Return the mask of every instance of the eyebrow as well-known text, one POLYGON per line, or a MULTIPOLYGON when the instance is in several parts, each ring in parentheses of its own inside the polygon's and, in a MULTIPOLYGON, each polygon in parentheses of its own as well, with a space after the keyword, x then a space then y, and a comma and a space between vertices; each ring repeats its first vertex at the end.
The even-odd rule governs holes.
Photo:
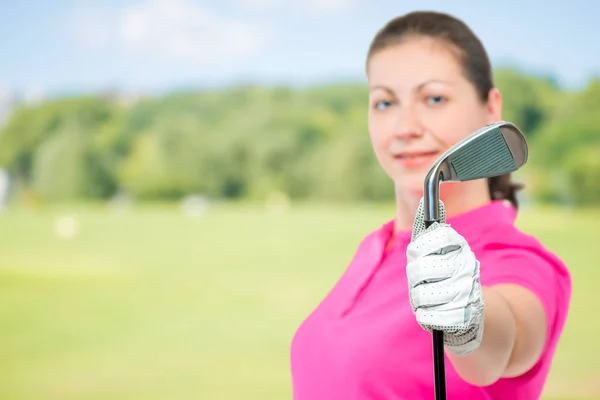
MULTIPOLYGON (((430 79, 423 82, 416 86, 415 90, 420 90, 425 86, 431 83, 439 83, 448 84, 451 82, 437 79, 430 79)), ((393 94, 393 90, 390 88, 386 86, 382 85, 374 85, 369 87, 369 91, 377 90, 377 89, 386 91, 387 92, 391 94, 393 94)))

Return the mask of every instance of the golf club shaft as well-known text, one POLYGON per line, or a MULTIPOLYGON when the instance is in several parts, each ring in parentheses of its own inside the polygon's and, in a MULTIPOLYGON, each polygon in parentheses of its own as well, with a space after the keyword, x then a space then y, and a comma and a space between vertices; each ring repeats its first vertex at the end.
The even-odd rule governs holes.
POLYGON ((445 375, 444 354, 443 335, 443 331, 435 330, 432 332, 433 336, 434 367, 435 383, 435 388, 436 400, 446 400, 446 388, 445 375))
MULTIPOLYGON (((435 400, 446 400, 446 389, 445 370, 444 355, 443 332, 438 330, 432 330, 433 340, 433 347, 434 369, 435 395, 435 400)), ((428 227, 435 221, 425 221, 426 228, 428 227)))

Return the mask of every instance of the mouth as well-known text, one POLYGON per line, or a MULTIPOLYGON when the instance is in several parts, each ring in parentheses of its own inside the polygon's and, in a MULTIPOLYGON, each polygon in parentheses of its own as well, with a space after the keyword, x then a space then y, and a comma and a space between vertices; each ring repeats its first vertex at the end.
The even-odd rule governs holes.
POLYGON ((400 153, 394 156, 394 158, 401 159, 413 159, 421 157, 430 157, 438 155, 440 153, 437 151, 433 150, 431 151, 422 151, 406 152, 400 153))
POLYGON ((393 157, 403 165, 406 167, 416 167, 433 163, 440 154, 440 152, 436 150, 429 151, 418 151, 404 152, 396 154, 393 157))

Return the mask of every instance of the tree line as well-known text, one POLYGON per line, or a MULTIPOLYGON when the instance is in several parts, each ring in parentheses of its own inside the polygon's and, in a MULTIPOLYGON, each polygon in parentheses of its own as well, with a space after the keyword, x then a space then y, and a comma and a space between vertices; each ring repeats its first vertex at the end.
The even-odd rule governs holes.
MULTIPOLYGON (((215 90, 194 90, 141 99, 130 104, 109 96, 92 95, 56 98, 34 106, 22 106, 14 112, 0 131, 0 166, 9 171, 14 183, 15 199, 35 199, 48 202, 70 200, 105 200, 119 193, 126 193, 139 200, 175 200, 192 193, 220 199, 263 199, 273 192, 282 192, 293 199, 309 199, 339 201, 385 201, 393 199, 393 186, 375 160, 367 132, 367 88, 363 83, 330 83, 306 88, 274 87, 247 85, 215 90)), ((526 134, 530 147, 529 164, 517 177, 526 183, 528 195, 540 202, 558 202, 576 205, 600 204, 600 79, 590 80, 584 89, 577 91, 564 90, 551 78, 524 72, 514 68, 503 68, 496 71, 494 80, 504 96, 504 119, 517 124, 526 134)))

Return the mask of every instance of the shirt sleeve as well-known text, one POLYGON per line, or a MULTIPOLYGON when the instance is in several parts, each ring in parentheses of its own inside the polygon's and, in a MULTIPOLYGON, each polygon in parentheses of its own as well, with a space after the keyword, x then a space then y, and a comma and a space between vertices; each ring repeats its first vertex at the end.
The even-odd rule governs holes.
POLYGON ((570 278, 568 272, 560 259, 539 246, 523 247, 514 247, 506 245, 491 251, 490 256, 481 259, 481 282, 484 287, 499 284, 516 284, 528 289, 536 295, 542 304, 547 318, 547 343, 561 329, 565 319, 570 295, 570 278))

